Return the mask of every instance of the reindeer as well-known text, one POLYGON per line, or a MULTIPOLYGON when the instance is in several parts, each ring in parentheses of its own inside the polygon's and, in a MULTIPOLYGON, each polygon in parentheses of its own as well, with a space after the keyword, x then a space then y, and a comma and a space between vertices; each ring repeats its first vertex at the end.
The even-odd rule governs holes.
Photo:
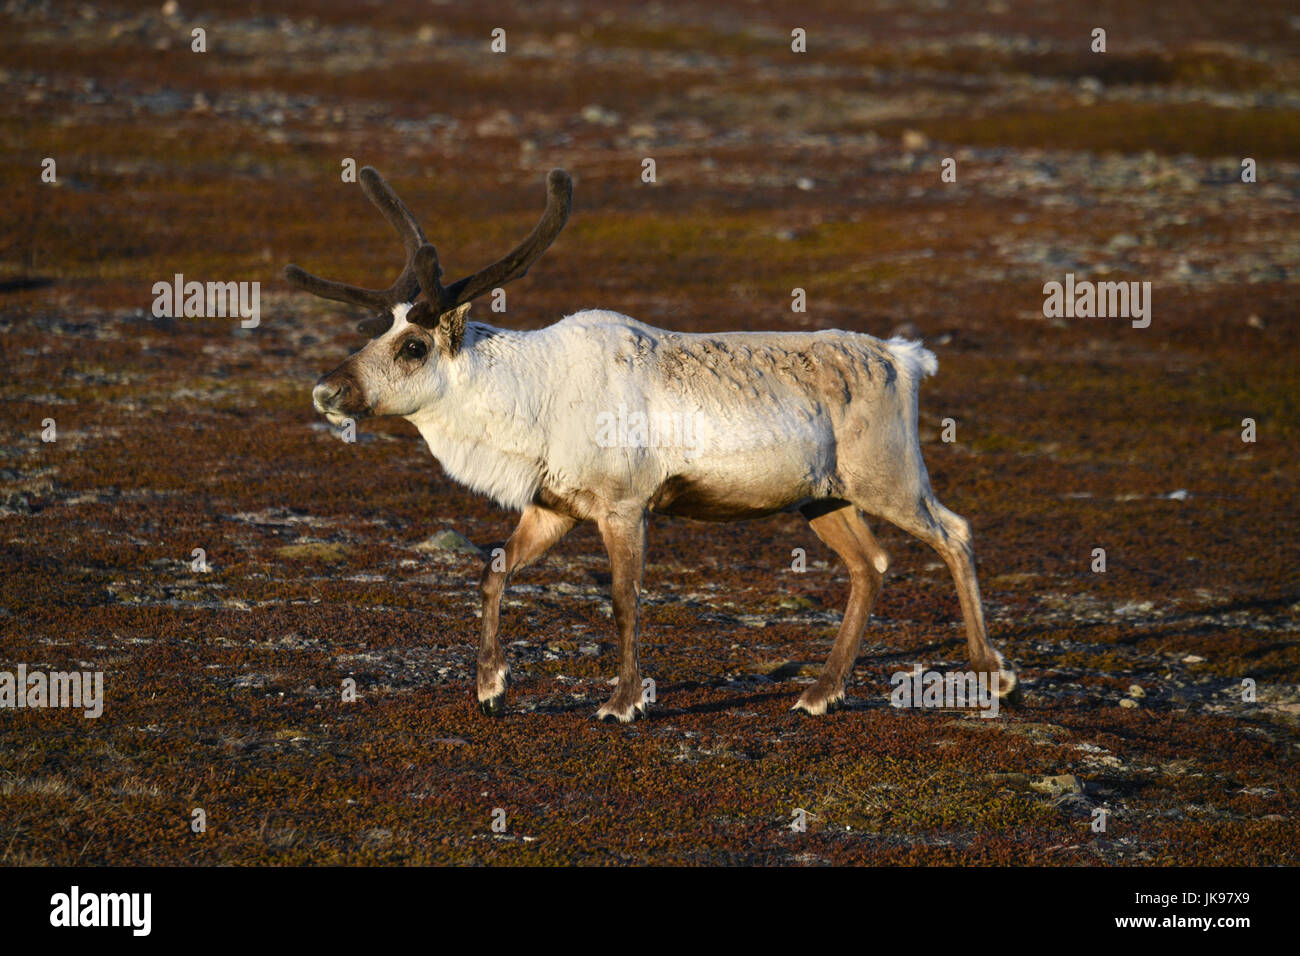
POLYGON ((504 547, 504 561, 490 560, 481 577, 481 629, 477 660, 477 699, 484 714, 501 715, 510 672, 499 639, 500 599, 513 573, 539 559, 580 521, 595 521, 609 555, 619 664, 616 687, 595 717, 627 722, 646 712, 637 653, 639 594, 643 576, 647 516, 653 513, 720 522, 798 511, 848 568, 850 587, 846 610, 823 671, 792 708, 816 716, 838 709, 889 560, 863 515, 885 519, 935 548, 956 583, 972 666, 989 676, 1003 699, 1017 698, 1017 674, 988 640, 980 599, 969 523, 934 498, 917 433, 918 385, 937 370, 936 358, 918 342, 842 331, 696 334, 665 331, 612 311, 581 311, 537 331, 516 331, 467 320, 472 300, 526 274, 567 222, 572 202, 572 179, 561 169, 548 174, 545 214, 529 236, 500 261, 444 287, 437 252, 406 205, 374 169, 366 166, 359 177, 362 190, 397 232, 406 250, 405 266, 391 287, 373 290, 326 280, 289 264, 284 277, 298 289, 376 312, 358 328, 372 340, 314 386, 314 408, 335 424, 367 416, 400 416, 413 423, 449 477, 522 516, 504 547), (655 415, 690 415, 695 425, 691 443, 597 442, 594 423, 624 407, 655 415))

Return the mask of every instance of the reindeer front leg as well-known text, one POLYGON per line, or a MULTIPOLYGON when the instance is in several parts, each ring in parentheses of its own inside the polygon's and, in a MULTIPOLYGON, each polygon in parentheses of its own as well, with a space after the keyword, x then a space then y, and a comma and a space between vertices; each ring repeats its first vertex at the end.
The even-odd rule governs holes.
POLYGON ((613 615, 618 634, 619 668, 617 684, 611 698, 597 710, 596 717, 601 720, 633 721, 638 715, 646 711, 638 665, 636 642, 638 634, 638 604, 644 566, 645 532, 645 509, 638 506, 620 511, 614 511, 597 520, 611 562, 613 615))
POLYGON ((499 716, 504 708, 505 691, 508 685, 509 671, 499 640, 499 612, 501 596, 513 571, 537 561, 577 523, 573 518, 538 506, 530 506, 524 512, 516 529, 505 544, 504 554, 491 557, 481 578, 482 626, 477 662, 477 696, 482 713, 499 716))

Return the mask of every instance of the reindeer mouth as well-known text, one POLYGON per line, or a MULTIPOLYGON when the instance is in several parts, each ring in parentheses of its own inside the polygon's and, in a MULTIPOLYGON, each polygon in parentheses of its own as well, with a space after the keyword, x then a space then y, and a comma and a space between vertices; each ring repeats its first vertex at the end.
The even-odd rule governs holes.
POLYGON ((323 411, 322 413, 329 423, 337 427, 341 427, 350 421, 354 421, 358 418, 364 416, 356 415, 346 415, 341 413, 330 411, 323 411))

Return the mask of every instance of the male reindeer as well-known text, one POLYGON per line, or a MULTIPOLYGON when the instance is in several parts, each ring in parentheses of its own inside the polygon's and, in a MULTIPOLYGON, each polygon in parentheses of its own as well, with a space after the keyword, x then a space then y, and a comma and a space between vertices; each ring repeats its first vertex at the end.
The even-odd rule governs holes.
POLYGON ((477 661, 477 698, 485 714, 501 714, 509 672, 499 639, 499 606, 512 572, 539 559, 580 521, 595 520, 610 558, 620 666, 615 690, 595 716, 627 722, 645 711, 636 647, 647 516, 651 512, 714 521, 739 520, 798 510, 849 569, 850 588, 846 611, 821 675, 794 706, 816 716, 841 706, 861 639, 889 561, 862 514, 884 518, 935 548, 956 582, 973 667, 989 675, 1005 699, 1018 691, 1017 676, 987 638, 967 521, 938 502, 932 493, 917 434, 917 391, 922 378, 937 371, 937 360, 917 342, 840 331, 695 334, 664 331, 611 311, 582 311, 537 331, 514 331, 467 320, 471 300, 525 274, 560 232, 570 213, 573 185, 564 170, 549 173, 546 211, 528 238, 500 261, 444 287, 436 251, 409 210, 374 168, 360 173, 361 188, 399 234, 407 252, 404 268, 390 288, 371 290, 319 278, 291 264, 284 271, 290 284, 319 296, 377 311, 359 327, 372 341, 315 384, 314 407, 334 423, 364 416, 400 416, 412 421, 449 477, 523 514, 504 548, 504 569, 491 560, 481 577, 482 625, 477 661), (611 446, 593 439, 597 420, 622 406, 654 416, 689 416, 696 425, 692 447, 611 446))

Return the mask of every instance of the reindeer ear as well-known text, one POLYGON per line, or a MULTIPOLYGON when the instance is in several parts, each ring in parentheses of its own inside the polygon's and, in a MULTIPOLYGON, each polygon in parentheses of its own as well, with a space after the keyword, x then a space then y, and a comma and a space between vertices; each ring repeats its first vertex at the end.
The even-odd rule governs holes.
POLYGON ((471 303, 467 301, 454 309, 442 314, 434 333, 435 337, 444 353, 449 356, 453 356, 459 352, 462 344, 468 314, 470 309, 471 303))

